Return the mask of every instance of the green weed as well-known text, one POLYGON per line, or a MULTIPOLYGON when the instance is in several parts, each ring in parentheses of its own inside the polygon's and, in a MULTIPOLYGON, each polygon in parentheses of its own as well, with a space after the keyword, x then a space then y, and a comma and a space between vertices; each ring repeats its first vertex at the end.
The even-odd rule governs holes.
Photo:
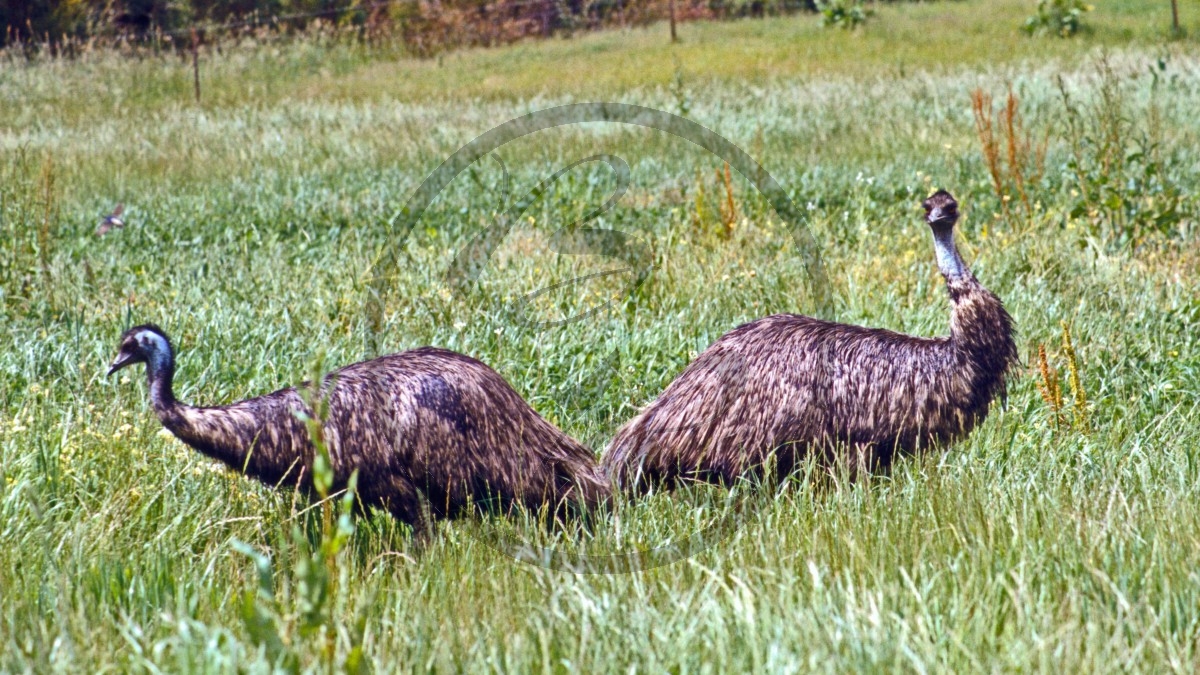
POLYGON ((835 27, 849 30, 853 30, 864 24, 873 13, 871 9, 865 6, 862 0, 819 0, 816 4, 817 10, 821 15, 821 25, 827 27, 835 27))
POLYGON ((1094 7, 1083 0, 1038 0, 1036 13, 1027 18, 1021 28, 1030 35, 1039 35, 1048 34, 1063 38, 1070 38, 1086 28, 1083 19, 1085 14, 1092 11, 1094 7))
MULTIPOLYGON (((1077 102, 1061 82, 1059 86, 1066 113, 1066 139, 1071 153, 1067 165, 1074 178, 1070 216, 1084 220, 1092 232, 1122 245, 1137 245, 1150 233, 1175 234, 1181 224, 1195 219, 1196 203, 1176 181, 1178 156, 1166 149, 1158 100, 1160 83, 1155 72, 1149 99, 1142 111, 1131 110, 1130 97, 1121 90, 1128 86, 1117 74, 1108 60, 1102 60, 1098 67, 1097 96, 1085 105, 1077 102)), ((1151 69, 1166 70, 1166 62, 1160 59, 1151 69)))

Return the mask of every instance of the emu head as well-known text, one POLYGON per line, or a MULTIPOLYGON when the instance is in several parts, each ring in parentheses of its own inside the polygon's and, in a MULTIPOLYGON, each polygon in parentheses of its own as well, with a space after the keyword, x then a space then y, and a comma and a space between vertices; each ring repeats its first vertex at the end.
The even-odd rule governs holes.
POLYGON ((163 372, 171 367, 173 356, 172 348, 169 339, 161 329, 151 323, 129 329, 122 335, 118 353, 107 372, 109 376, 130 365, 137 363, 145 363, 154 371, 163 372))
POLYGON ((936 231, 941 230, 949 230, 953 228, 958 218, 958 204, 951 194, 944 190, 939 190, 922 203, 926 214, 925 219, 928 225, 936 231))

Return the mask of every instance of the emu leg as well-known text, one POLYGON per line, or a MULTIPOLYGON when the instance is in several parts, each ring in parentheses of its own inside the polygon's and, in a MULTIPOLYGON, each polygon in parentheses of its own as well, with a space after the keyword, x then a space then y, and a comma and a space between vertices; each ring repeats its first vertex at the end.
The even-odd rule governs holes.
POLYGON ((419 544, 427 542, 432 534, 432 520, 427 500, 421 492, 409 481, 403 478, 396 478, 391 481, 391 491, 382 501, 384 506, 394 518, 412 527, 414 540, 419 544))
POLYGON ((861 443, 851 446, 853 462, 851 469, 852 479, 857 480, 872 475, 885 475, 889 473, 892 467, 895 456, 895 443, 861 443))
POLYGON ((872 474, 881 464, 881 454, 876 444, 866 443, 835 443, 830 441, 824 449, 824 472, 831 486, 850 485, 872 474))

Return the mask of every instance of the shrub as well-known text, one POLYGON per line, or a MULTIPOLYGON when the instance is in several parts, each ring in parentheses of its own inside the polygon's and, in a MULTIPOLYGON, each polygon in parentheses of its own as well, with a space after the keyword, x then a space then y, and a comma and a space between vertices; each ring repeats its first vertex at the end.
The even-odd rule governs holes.
POLYGON ((1093 7, 1082 0, 1039 0, 1036 13, 1027 18, 1022 28, 1027 33, 1031 35, 1053 34, 1063 38, 1071 37, 1085 28, 1082 22, 1083 14, 1092 11, 1093 7))
POLYGON ((852 30, 863 24, 872 13, 870 9, 866 8, 861 0, 819 0, 816 7, 822 16, 821 23, 824 27, 834 26, 849 30, 852 30))
POLYGON ((1131 110, 1122 83, 1105 59, 1100 65, 1098 94, 1092 101, 1076 102, 1060 79, 1059 87, 1066 114, 1064 130, 1069 153, 1065 168, 1072 184, 1070 217, 1082 220, 1091 233, 1117 245, 1136 244, 1148 234, 1176 236, 1182 223, 1194 217, 1194 201, 1190 200, 1177 179, 1187 171, 1177 153, 1170 152, 1159 123, 1160 115, 1153 94, 1145 111, 1131 110))

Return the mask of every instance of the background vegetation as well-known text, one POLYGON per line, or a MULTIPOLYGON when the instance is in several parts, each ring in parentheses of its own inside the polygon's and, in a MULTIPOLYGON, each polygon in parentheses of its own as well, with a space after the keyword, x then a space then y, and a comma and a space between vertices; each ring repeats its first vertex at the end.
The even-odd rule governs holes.
POLYGON ((669 17, 679 21, 787 14, 801 9, 816 10, 813 0, 441 0, 434 2, 423 0, 36 0, 0 3, 0 46, 19 43, 25 50, 72 54, 96 44, 150 47, 157 51, 190 44, 192 28, 204 41, 242 35, 281 36, 318 29, 372 42, 397 41, 414 54, 424 55, 466 45, 497 45, 532 37, 569 36, 578 31, 593 30, 607 26, 638 26, 669 17))
POLYGON ((1026 2, 886 6, 858 32, 821 31, 816 17, 685 25, 674 47, 656 26, 414 61, 384 45, 311 38, 286 44, 250 39, 201 54, 202 101, 194 103, 190 68, 174 58, 84 51, 71 61, 9 54, 0 69, 0 650, 0 671, 363 669, 538 671, 1195 671, 1200 664, 1200 308, 1197 221, 1200 55, 1194 40, 1165 41, 1170 9, 1163 3, 1106 3, 1087 16, 1094 29, 1072 41, 1029 40, 1019 30, 1026 2), (428 551, 412 551, 405 529, 379 513, 353 524, 226 472, 160 432, 139 373, 104 378, 120 332, 133 322, 158 321, 177 341, 181 399, 215 405, 301 381, 318 359, 334 365, 428 343, 461 350, 494 365, 546 416, 596 449, 704 347, 737 323, 773 312, 814 312, 798 253, 786 229, 738 175, 679 138, 605 125, 545 132, 500 149, 518 196, 570 161, 605 151, 631 164, 633 189, 599 224, 637 234, 654 253, 655 272, 632 298, 620 275, 538 296, 536 316, 553 320, 616 301, 590 319, 538 332, 511 319, 511 303, 532 291, 614 266, 607 258, 554 255, 547 237, 605 199, 614 182, 595 162, 573 169, 506 239, 475 289, 456 294, 443 277, 455 250, 500 216, 499 164, 488 160, 458 179, 403 244, 391 237, 391 222, 415 186, 451 152, 489 128, 529 111, 580 100, 622 100, 683 114, 740 144, 782 182, 806 215, 830 273, 831 318, 929 335, 946 331, 947 305, 917 204, 937 186, 954 191, 967 214, 959 239, 980 278, 1003 297, 1018 323, 1024 368, 1006 402, 964 443, 861 484, 817 490, 800 479, 778 490, 742 489, 734 500, 704 489, 629 504, 584 533, 488 519, 446 523, 428 551), (610 553, 669 543, 727 515, 741 525, 723 541, 677 564, 618 575, 581 575, 515 562, 491 546, 501 534, 567 552, 610 553), (390 278, 379 331, 364 312, 371 278, 390 278), (129 224, 99 239, 95 225, 119 201, 129 224), (399 268, 378 266, 399 245, 399 268))

